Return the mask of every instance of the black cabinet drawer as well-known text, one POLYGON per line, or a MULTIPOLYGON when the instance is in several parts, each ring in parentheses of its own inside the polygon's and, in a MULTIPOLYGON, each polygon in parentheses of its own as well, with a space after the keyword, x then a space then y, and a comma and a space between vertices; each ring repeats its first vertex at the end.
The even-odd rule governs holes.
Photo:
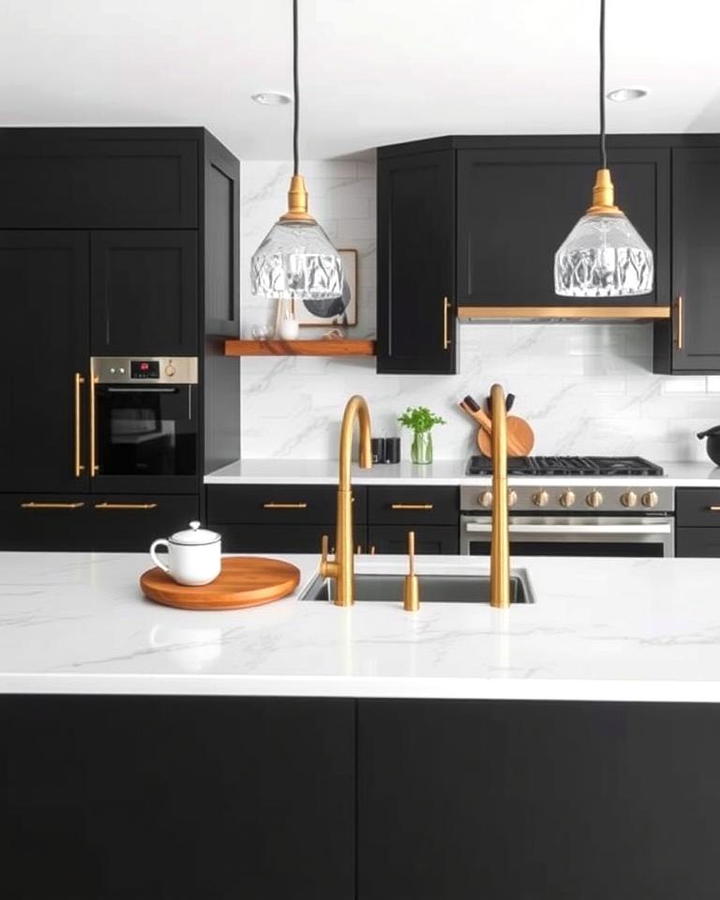
MULTIPOLYGON (((270 525, 219 523, 210 520, 209 527, 221 533, 223 553, 315 553, 320 554, 322 535, 328 535, 330 550, 334 552, 335 536, 335 523, 316 524, 312 523, 304 524, 270 525)), ((355 537, 354 542, 355 549, 365 550, 366 544, 366 526, 356 524, 354 530, 355 537)))
POLYGON ((459 554, 459 547, 458 526, 440 525, 421 525, 410 526, 388 525, 369 525, 368 530, 368 548, 370 552, 380 554, 408 554, 408 531, 415 531, 415 545, 417 554, 452 555, 459 554))
POLYGON ((368 521, 374 524, 395 524, 402 525, 435 524, 453 525, 457 528, 459 512, 459 489, 455 487, 428 487, 396 485, 398 486, 379 487, 369 486, 368 491, 368 521))
POLYGON ((58 129, 53 133, 3 134, 0 138, 0 195, 3 199, 0 215, 0 227, 83 228, 195 228, 198 224, 198 156, 196 140, 136 139, 126 136, 113 139, 91 138, 58 129))
POLYGON ((86 495, 57 494, 47 495, 23 494, 1 494, 0 499, 0 550, 42 550, 75 551, 90 550, 92 529, 90 512, 91 506, 86 495))
POLYGON ((684 488, 676 490, 676 522, 679 527, 688 526, 720 527, 720 488, 684 488))
POLYGON ((187 528, 189 522, 199 519, 199 499, 197 495, 96 495, 88 502, 91 524, 91 549, 98 551, 142 552, 148 549, 155 538, 168 536, 177 531, 187 528))
POLYGON ((676 533, 676 556, 689 558, 693 557, 700 558, 720 558, 720 528, 695 528, 677 528, 676 533))
MULTIPOLYGON (((239 523, 275 525, 312 524, 322 524, 336 521, 337 491, 335 485, 311 485, 277 484, 273 485, 210 485, 207 489, 208 520, 217 523, 239 523)), ((353 508, 354 520, 359 523, 366 522, 367 488, 354 486, 353 491, 355 502, 353 508)))

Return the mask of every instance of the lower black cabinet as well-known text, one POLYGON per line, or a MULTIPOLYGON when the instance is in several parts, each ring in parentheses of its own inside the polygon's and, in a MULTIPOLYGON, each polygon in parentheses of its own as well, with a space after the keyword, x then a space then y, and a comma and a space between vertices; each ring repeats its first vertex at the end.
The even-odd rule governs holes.
POLYGON ((17 900, 231 900, 241 897, 257 900, 354 900, 354 855, 355 706, 353 701, 282 698, 4 696, 0 697, 0 839, 3 849, 3 896, 17 900))
MULTIPOLYGON (((334 523, 287 525, 215 523, 211 522, 209 527, 221 534, 223 552, 232 553, 320 553, 322 535, 328 535, 331 553, 335 543, 336 528, 334 523)), ((355 548, 366 546, 366 527, 362 525, 355 525, 355 548)))
POLYGON ((720 865, 714 839, 720 806, 720 707, 711 704, 360 700, 358 706, 358 900, 440 900, 560 900, 667 900, 684 897, 706 900, 716 899, 720 865))
POLYGON ((380 554, 408 554, 408 531, 414 531, 416 536, 415 548, 417 554, 456 555, 459 551, 458 526, 434 525, 410 525, 406 526, 390 525, 369 525, 368 530, 368 546, 371 551, 380 554))
POLYGON ((692 527, 686 528, 682 527, 676 529, 676 556, 690 558, 720 558, 720 528, 700 527, 692 527))

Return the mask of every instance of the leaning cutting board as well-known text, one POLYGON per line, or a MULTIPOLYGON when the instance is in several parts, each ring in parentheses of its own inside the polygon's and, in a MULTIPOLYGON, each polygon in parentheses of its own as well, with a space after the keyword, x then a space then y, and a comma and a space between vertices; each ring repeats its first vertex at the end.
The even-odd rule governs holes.
MULTIPOLYGON (((527 421, 517 416, 507 416, 507 431, 508 455, 514 457, 524 457, 531 454, 534 444, 534 432, 527 421)), ((458 405, 480 426, 477 436, 477 445, 483 455, 492 457, 492 420, 469 395, 458 405)))
POLYGON ((283 561, 258 557, 224 557, 221 573, 216 580, 207 585, 193 587, 178 584, 160 569, 155 567, 143 573, 139 581, 144 595, 149 599, 161 604, 191 610, 228 610, 246 608, 269 603, 282 598, 293 592, 299 583, 301 572, 293 565, 283 561))

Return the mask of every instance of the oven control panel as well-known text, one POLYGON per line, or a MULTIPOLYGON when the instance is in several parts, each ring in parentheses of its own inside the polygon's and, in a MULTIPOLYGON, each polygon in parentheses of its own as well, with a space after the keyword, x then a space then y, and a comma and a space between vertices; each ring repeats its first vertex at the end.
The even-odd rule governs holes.
MULTIPOLYGON (((674 508, 674 491, 673 486, 658 484, 656 478, 651 485, 644 484, 640 478, 632 482, 608 485, 600 477, 595 481, 563 483, 562 479, 548 479, 542 484, 526 485, 519 478, 508 491, 508 505, 515 512, 553 512, 574 513, 611 512, 640 515, 651 513, 671 512, 674 508)), ((461 490, 461 509, 466 512, 479 511, 489 512, 492 506, 492 488, 478 485, 477 487, 463 486, 461 490)))
POLYGON ((176 357, 172 358, 156 357, 93 357, 91 361, 91 369, 94 380, 99 384, 174 384, 196 384, 198 379, 198 357, 176 357))

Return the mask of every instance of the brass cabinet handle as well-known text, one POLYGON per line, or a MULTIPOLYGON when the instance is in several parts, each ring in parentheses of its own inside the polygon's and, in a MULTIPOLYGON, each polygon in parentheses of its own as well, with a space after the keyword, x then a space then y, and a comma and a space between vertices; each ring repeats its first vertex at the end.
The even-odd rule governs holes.
POLYGON ((683 299, 682 295, 678 295, 676 303, 677 315, 677 325, 676 346, 678 350, 682 350, 684 342, 684 327, 683 304, 683 299))
POLYGON ((288 503, 268 502, 263 504, 263 508, 268 509, 305 509, 308 507, 308 503, 304 502, 292 503, 288 503))
POLYGON ((720 512, 720 506, 714 505, 710 505, 712 506, 707 507, 707 511, 714 512, 720 512))
POLYGON ((99 470, 99 466, 96 462, 96 409, 95 386, 99 381, 99 376, 90 376, 90 421, 89 425, 90 433, 90 469, 89 471, 90 477, 94 477, 99 470))
POLYGON ((24 509, 64 509, 69 510, 82 508, 86 504, 83 502, 37 502, 31 501, 21 503, 20 507, 24 509))
POLYGON ((430 503, 420 504, 413 504, 395 503, 391 505, 391 509, 396 510, 431 510, 434 508, 434 504, 430 503))
POLYGON ((81 373, 76 372, 74 378, 74 470, 76 479, 80 477, 85 468, 81 461, 81 386, 84 384, 85 380, 81 373))
POLYGON ((157 508, 158 504, 156 503, 115 503, 101 502, 94 505, 94 509, 111 510, 149 510, 157 508))
POLYGON ((452 309, 452 305, 447 297, 443 297, 443 349, 447 351, 451 342, 449 336, 449 320, 448 312, 452 309))
POLYGON ((369 551, 370 555, 376 555, 376 549, 375 545, 370 545, 369 551))

